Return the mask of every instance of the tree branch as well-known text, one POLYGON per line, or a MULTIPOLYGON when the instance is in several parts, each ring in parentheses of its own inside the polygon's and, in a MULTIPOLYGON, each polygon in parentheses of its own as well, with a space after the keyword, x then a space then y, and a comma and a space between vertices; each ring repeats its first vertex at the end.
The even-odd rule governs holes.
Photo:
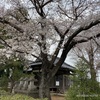
POLYGON ((54 53, 52 57, 52 59, 50 63, 50 69, 54 68, 53 67, 53 65, 57 57, 60 50, 61 46, 63 43, 64 38, 61 38, 61 39, 54 53))
POLYGON ((59 8, 61 12, 60 13, 68 17, 69 19, 74 20, 74 18, 68 15, 66 11, 58 5, 59 8))
POLYGON ((100 33, 98 33, 98 34, 90 37, 86 39, 82 39, 74 42, 76 42, 76 44, 87 42, 92 39, 97 38, 99 38, 100 37, 100 33))
POLYGON ((12 48, 4 39, 0 37, 0 40, 4 42, 5 43, 0 43, 3 44, 5 46, 10 47, 8 48, 12 48))
MULTIPOLYGON (((97 20, 90 22, 90 24, 85 25, 87 26, 80 26, 69 38, 66 44, 66 45, 70 45, 70 43, 73 39, 75 37, 81 32, 85 30, 87 30, 96 25, 100 23, 100 19, 98 19, 97 20)), ((92 38, 91 36, 90 39, 92 38)), ((98 33, 98 35, 99 35, 99 34, 98 33)), ((84 40, 83 39, 83 41, 84 41, 84 40)), ((85 41, 86 41, 86 40, 85 39, 85 41)), ((80 40, 80 42, 81 42, 81 41, 80 40)))
POLYGON ((53 24, 54 28, 60 37, 64 37, 63 36, 57 26, 53 24))
POLYGON ((24 30, 16 25, 8 21, 1 17, 0 18, 0 22, 4 24, 7 24, 14 28, 18 31, 22 33, 24 32, 24 30))
POLYGON ((37 0, 30 0, 33 5, 34 5, 37 12, 42 18, 45 18, 45 13, 44 13, 42 5, 39 4, 41 3, 37 0))
POLYGON ((43 7, 52 2, 54 0, 49 0, 43 4, 42 7, 43 7))
MULTIPOLYGON (((31 54, 29 53, 24 51, 18 50, 14 50, 14 52, 22 53, 31 54)), ((30 55, 32 56, 40 60, 41 60, 41 58, 33 54, 30 55)))

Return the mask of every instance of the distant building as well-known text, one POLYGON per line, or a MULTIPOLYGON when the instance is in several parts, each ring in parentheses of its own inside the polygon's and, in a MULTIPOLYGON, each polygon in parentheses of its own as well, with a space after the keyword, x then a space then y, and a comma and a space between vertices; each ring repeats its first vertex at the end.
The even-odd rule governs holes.
MULTIPOLYGON (((53 78, 50 84, 50 90, 56 92, 63 93, 69 88, 71 84, 71 80, 69 79, 68 75, 72 74, 74 71, 74 67, 64 62, 61 67, 53 78)), ((42 62, 39 60, 34 61, 36 62, 32 62, 28 65, 30 66, 30 70, 26 71, 29 73, 33 72, 35 75, 35 79, 37 79, 38 81, 36 84, 38 88, 39 85, 39 78, 41 71, 42 62)), ((59 59, 58 57, 54 63, 55 64, 59 59)))
MULTIPOLYGON (((39 96, 39 85, 41 70, 42 62, 38 60, 34 61, 36 62, 30 62, 29 65, 29 69, 25 70, 24 72, 29 74, 32 73, 36 76, 35 77, 33 76, 27 77, 23 77, 18 81, 16 82, 14 87, 13 88, 12 92, 14 93, 18 93, 25 94, 31 96, 35 98, 38 98, 39 96)), ((74 71, 74 67, 69 65, 65 63, 63 63, 63 64, 51 81, 50 84, 50 91, 53 92, 60 93, 64 93, 69 88, 71 84, 71 80, 69 79, 68 75, 72 74, 74 71)), ((58 58, 57 58, 54 64, 60 59, 58 58)))

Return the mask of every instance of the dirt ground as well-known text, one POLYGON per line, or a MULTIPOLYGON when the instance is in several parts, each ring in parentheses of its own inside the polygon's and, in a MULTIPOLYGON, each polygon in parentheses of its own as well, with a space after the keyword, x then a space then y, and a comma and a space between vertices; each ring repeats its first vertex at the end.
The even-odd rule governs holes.
POLYGON ((53 95, 51 96, 52 100, 65 100, 64 97, 65 96, 53 95))

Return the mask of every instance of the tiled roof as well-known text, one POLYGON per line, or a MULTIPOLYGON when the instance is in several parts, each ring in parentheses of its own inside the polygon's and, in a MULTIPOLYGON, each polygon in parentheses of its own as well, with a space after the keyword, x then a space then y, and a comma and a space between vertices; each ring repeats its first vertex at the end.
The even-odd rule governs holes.
MULTIPOLYGON (((73 70, 74 70, 74 67, 64 62, 61 67, 62 68, 73 70)), ((36 60, 36 61, 30 63, 29 66, 33 66, 31 67, 38 65, 42 65, 42 62, 40 60, 36 60)), ((57 58, 54 63, 54 66, 56 64, 59 59, 60 58, 57 58)))

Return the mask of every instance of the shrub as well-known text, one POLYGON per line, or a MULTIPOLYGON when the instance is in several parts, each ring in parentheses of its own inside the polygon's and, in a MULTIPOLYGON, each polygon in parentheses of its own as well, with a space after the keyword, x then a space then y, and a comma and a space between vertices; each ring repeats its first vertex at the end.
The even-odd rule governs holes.
POLYGON ((4 76, 0 77, 0 88, 4 90, 8 90, 7 86, 8 88, 8 80, 7 76, 3 75, 4 76))
MULTIPOLYGON (((0 96, 0 100, 41 100, 39 99, 35 99, 31 97, 24 95, 20 94, 17 94, 13 95, 2 95, 0 96)), ((44 99, 42 100, 46 100, 48 99, 44 99)))
MULTIPOLYGON (((21 94, 10 94, 7 92, 3 90, 0 90, 0 100, 41 100, 39 99, 35 99, 29 96, 21 94)), ((44 100, 48 100, 46 99, 41 99, 44 100)))
POLYGON ((80 63, 79 61, 79 65, 81 64, 81 66, 80 66, 75 66, 77 67, 75 75, 72 76, 71 79, 73 82, 73 83, 69 90, 67 91, 66 96, 66 100, 100 100, 100 89, 99 82, 95 81, 92 80, 88 75, 88 67, 85 63, 81 61, 80 63))

